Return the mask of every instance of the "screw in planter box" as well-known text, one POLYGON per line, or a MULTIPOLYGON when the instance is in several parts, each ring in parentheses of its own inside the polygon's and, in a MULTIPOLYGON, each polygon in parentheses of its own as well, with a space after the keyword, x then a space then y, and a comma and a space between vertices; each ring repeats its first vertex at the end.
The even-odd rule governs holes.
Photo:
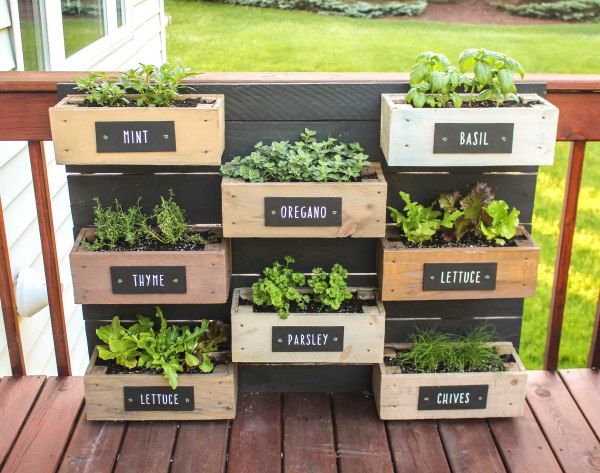
POLYGON ((442 54, 427 52, 418 55, 410 76, 410 91, 406 94, 383 94, 381 102, 381 146, 389 166, 530 166, 553 163, 558 121, 558 109, 538 94, 517 94, 513 74, 525 75, 523 69, 517 61, 503 54, 482 49, 469 49, 460 54, 458 69, 442 54))
POLYGON ((510 342, 491 342, 490 332, 485 326, 462 337, 427 331, 411 336, 411 344, 386 344, 384 362, 373 367, 373 391, 380 418, 387 420, 508 417, 520 416, 524 413, 527 373, 516 351, 510 342))
POLYGON ((226 237, 264 237, 287 238, 311 237, 322 238, 351 237, 379 237, 385 234, 385 207, 387 192, 387 185, 379 164, 371 164, 358 143, 338 143, 333 137, 319 143, 315 138, 316 132, 306 129, 297 143, 274 142, 270 145, 257 144, 255 150, 249 156, 236 158, 220 167, 223 174, 222 195, 223 232, 226 237))
POLYGON ((315 268, 307 281, 304 274, 295 272, 290 266, 294 261, 291 257, 285 257, 285 265, 275 262, 272 268, 264 269, 264 276, 251 287, 234 289, 231 312, 232 334, 232 354, 234 362, 307 363, 373 363, 382 361, 385 326, 385 311, 375 288, 349 288, 346 283, 347 271, 339 265, 335 265, 329 273, 320 268, 315 268))
POLYGON ((221 228, 189 225, 186 221, 184 212, 174 200, 172 191, 167 199, 163 197, 149 218, 143 213, 140 202, 125 210, 117 200, 111 207, 104 207, 96 199, 95 214, 95 228, 84 228, 80 231, 70 255, 71 270, 73 281, 75 302, 85 304, 169 304, 176 303, 199 304, 225 303, 228 299, 231 270, 231 242, 221 236, 221 228))
POLYGON ((224 146, 224 95, 188 94, 180 82, 192 73, 185 67, 165 64, 161 66, 144 65, 121 74, 120 78, 108 77, 104 74, 93 73, 77 80, 77 88, 82 94, 69 95, 49 110, 51 127, 57 164, 99 165, 116 164, 139 165, 220 165, 224 146))
POLYGON ((436 300, 528 297, 535 294, 539 248, 525 228, 519 225, 518 209, 510 209, 506 202, 495 199, 490 187, 484 183, 476 183, 464 197, 457 191, 441 194, 437 200, 428 207, 411 201, 409 194, 400 193, 405 205, 402 212, 390 207, 392 220, 396 222, 396 227, 388 230, 386 237, 379 241, 377 260, 381 295, 383 301, 436 300))
POLYGON ((235 417, 237 392, 237 366, 230 361, 230 352, 220 351, 220 345, 228 341, 227 328, 221 322, 204 320, 195 322, 195 327, 167 325, 161 310, 157 308, 157 320, 139 314, 137 322, 126 328, 116 316, 110 324, 99 328, 96 333, 105 344, 96 346, 84 377, 84 384, 87 416, 88 420, 193 420, 230 419, 235 417))

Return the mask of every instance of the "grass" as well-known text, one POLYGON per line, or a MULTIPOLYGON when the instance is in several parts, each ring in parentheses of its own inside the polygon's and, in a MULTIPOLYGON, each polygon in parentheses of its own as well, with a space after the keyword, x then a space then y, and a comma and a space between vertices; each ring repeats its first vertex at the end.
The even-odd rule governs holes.
MULTIPOLYGON (((249 8, 187 0, 165 0, 166 11, 172 14, 172 22, 167 31, 167 45, 170 58, 180 58, 189 66, 199 71, 408 71, 417 53, 427 49, 437 50, 455 58, 461 50, 474 46, 500 50, 519 59, 529 72, 600 73, 600 66, 593 51, 600 51, 600 24, 564 24, 512 26, 474 25, 457 25, 405 20, 367 20, 327 16, 304 12, 249 8)), ((590 143, 587 148, 570 276, 560 359, 561 367, 584 366, 589 348, 600 277, 600 219, 598 213, 600 198, 600 143, 590 143)), ((534 237, 542 248, 537 294, 526 302, 522 336, 521 355, 528 369, 536 369, 542 366, 554 265, 568 154, 568 144, 560 143, 557 148, 555 165, 541 169, 538 179, 534 218, 534 237)))

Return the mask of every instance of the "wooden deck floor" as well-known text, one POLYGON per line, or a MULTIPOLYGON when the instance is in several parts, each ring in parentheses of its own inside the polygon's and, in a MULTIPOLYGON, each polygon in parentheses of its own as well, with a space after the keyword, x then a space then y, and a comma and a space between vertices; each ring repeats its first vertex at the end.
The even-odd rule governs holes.
POLYGON ((541 371, 529 373, 527 413, 523 418, 456 421, 380 421, 377 417, 373 400, 363 394, 240 393, 236 421, 190 422, 106 423, 85 421, 82 378, 47 378, 40 376, 0 380, 0 463, 3 472, 139 472, 233 472, 266 473, 283 471, 287 473, 354 472, 540 472, 544 473, 600 471, 600 374, 586 369, 576 369, 553 374, 541 371))

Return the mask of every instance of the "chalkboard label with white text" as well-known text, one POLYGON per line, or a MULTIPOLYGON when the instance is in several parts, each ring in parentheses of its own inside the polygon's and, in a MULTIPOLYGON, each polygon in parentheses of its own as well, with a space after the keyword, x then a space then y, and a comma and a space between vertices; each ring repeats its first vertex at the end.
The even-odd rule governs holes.
POLYGON ((178 386, 174 391, 171 387, 157 386, 132 387, 124 386, 124 405, 125 411, 194 411, 194 386, 178 386))
POLYGON ((171 152, 176 151, 175 130, 174 121, 116 121, 112 122, 95 122, 97 153, 147 152, 171 152))
POLYGON ((265 219, 265 226, 287 227, 326 226, 341 226, 342 222, 342 197, 264 197, 265 219))
POLYGON ((186 281, 186 270, 185 266, 111 266, 110 270, 112 289, 113 294, 184 294, 187 292, 186 281))
POLYGON ((344 326, 292 326, 278 327, 274 326, 272 329, 272 352, 339 352, 343 351, 344 326))
POLYGON ((433 154, 471 154, 469 153, 485 154, 489 153, 508 154, 512 153, 514 124, 512 123, 435 123, 433 154))
POLYGON ((425 263, 423 273, 423 283, 422 287, 423 291, 461 291, 496 290, 496 285, 497 263, 425 263))
POLYGON ((486 409, 489 385, 467 385, 465 386, 422 386, 419 388, 418 405, 418 410, 449 410, 472 409, 486 409))

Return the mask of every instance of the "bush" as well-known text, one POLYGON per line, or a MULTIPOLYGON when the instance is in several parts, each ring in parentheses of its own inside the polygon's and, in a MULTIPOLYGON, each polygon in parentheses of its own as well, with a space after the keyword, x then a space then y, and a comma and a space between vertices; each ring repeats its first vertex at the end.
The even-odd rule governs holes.
POLYGON ((598 21, 600 18, 600 0, 564 0, 555 2, 530 3, 514 5, 508 4, 494 4, 497 8, 502 9, 516 15, 523 16, 546 19, 558 19, 566 21, 598 21))
POLYGON ((303 10, 321 13, 360 18, 375 18, 385 16, 417 16, 423 13, 427 5, 427 0, 415 0, 407 2, 392 2, 385 4, 374 4, 363 1, 352 2, 348 2, 340 0, 212 0, 234 5, 249 6, 265 8, 271 8, 303 10))

